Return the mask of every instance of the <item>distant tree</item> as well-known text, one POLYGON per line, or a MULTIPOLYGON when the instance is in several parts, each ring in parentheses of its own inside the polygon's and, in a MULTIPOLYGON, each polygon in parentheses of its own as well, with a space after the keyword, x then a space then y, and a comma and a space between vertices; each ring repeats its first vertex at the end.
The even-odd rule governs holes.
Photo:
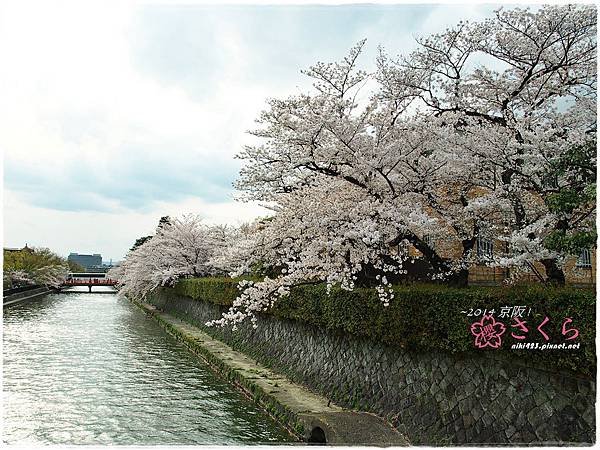
POLYGON ((186 215, 180 218, 163 220, 157 229, 156 234, 142 245, 129 252, 118 268, 109 271, 108 277, 119 280, 119 289, 124 293, 133 297, 143 297, 156 288, 160 286, 170 285, 180 278, 190 276, 197 277, 215 275, 223 272, 212 262, 216 253, 220 252, 225 244, 225 228, 218 226, 208 226, 203 224, 199 216, 191 215, 186 215))
MULTIPOLYGON (((144 236, 137 239, 136 240, 134 244, 129 251, 133 251, 151 239, 152 239, 153 235, 148 235, 150 236, 144 236)), ((162 216, 159 220, 158 226, 157 227, 157 231, 164 227, 165 226, 170 224, 171 220, 172 219, 168 216, 162 216)))
POLYGON ((163 227, 171 224, 171 220, 170 216, 162 216, 159 221, 158 228, 159 229, 163 227))
POLYGON ((137 239, 136 240, 134 244, 131 248, 130 251, 134 251, 135 250, 142 245, 148 241, 154 236, 151 235, 147 236, 141 237, 137 239))
POLYGON ((46 248, 36 248, 31 251, 24 250, 16 252, 12 252, 4 251, 4 256, 3 279, 5 288, 9 288, 25 284, 37 284, 55 287, 60 286, 65 279, 70 270, 66 259, 59 256, 46 248))

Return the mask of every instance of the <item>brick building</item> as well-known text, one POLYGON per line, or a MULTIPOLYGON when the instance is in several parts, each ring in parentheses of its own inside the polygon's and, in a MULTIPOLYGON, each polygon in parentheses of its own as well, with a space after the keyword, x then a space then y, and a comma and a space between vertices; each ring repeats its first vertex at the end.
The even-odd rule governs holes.
MULTIPOLYGON (((499 285, 512 276, 522 283, 537 283, 546 278, 544 266, 537 262, 532 265, 529 271, 513 272, 515 269, 488 266, 483 263, 472 264, 469 268, 468 284, 477 285, 499 285)), ((566 284, 581 287, 590 287, 595 285, 596 273, 596 249, 584 249, 578 257, 568 258, 564 268, 566 284)), ((460 244, 449 236, 445 238, 433 238, 428 236, 424 237, 425 241, 437 251, 442 257, 449 258, 456 257, 461 254, 460 244)), ((474 249, 478 256, 483 258, 487 256, 503 254, 507 249, 503 241, 481 238, 476 241, 474 249)), ((408 251, 410 256, 421 256, 420 252, 410 245, 409 248, 398 251, 408 251)))

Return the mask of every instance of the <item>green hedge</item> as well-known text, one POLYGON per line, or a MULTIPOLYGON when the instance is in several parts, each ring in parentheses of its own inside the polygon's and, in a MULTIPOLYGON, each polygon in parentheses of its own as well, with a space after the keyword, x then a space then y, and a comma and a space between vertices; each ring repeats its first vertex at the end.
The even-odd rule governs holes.
POLYGON ((193 298, 194 299, 208 301, 219 305, 230 306, 238 294, 237 283, 240 281, 229 278, 188 278, 186 279, 181 279, 175 284, 174 289, 177 294, 193 298))
MULTIPOLYGON (((328 296, 324 284, 294 288, 290 295, 278 301, 270 313, 283 318, 302 321, 333 331, 371 339, 393 346, 422 351, 436 350, 453 353, 471 354, 489 351, 517 357, 553 369, 573 371, 587 375, 595 374, 595 291, 587 289, 563 288, 547 288, 542 286, 450 288, 438 285, 415 285, 394 287, 395 297, 388 307, 383 306, 373 289, 357 289, 351 292, 334 288, 328 296), (511 344, 521 342, 511 337, 510 320, 498 318, 501 306, 523 305, 531 308, 531 314, 524 318, 529 329, 525 342, 546 343, 536 328, 547 315, 551 320, 542 328, 550 337, 549 343, 565 342, 561 329, 565 316, 574 319, 570 326, 580 331, 579 338, 565 343, 581 342, 580 348, 569 350, 511 350, 511 344), (478 349, 474 347, 474 337, 470 332, 470 325, 482 317, 469 317, 461 312, 471 309, 495 309, 495 317, 507 326, 500 349, 478 349)), ((237 280, 225 278, 181 279, 174 288, 178 294, 224 306, 231 305, 237 294, 237 280)))

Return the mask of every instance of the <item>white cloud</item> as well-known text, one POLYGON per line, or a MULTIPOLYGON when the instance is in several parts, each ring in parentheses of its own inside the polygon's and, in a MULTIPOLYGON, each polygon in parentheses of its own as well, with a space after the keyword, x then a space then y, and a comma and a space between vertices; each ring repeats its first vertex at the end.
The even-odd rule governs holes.
MULTIPOLYGON (((298 87, 311 84, 298 73, 306 61, 339 57, 360 38, 367 37, 369 49, 363 63, 371 65, 377 43, 382 43, 394 54, 411 49, 413 33, 391 26, 384 13, 370 23, 355 12, 347 16, 358 22, 346 24, 338 19, 331 29, 313 29, 307 18, 319 17, 321 27, 338 12, 330 9, 326 17, 312 9, 299 20, 297 10, 285 10, 280 25, 288 47, 271 40, 276 33, 255 33, 255 18, 239 13, 209 15, 210 33, 218 47, 210 49, 200 38, 199 50, 218 52, 219 67, 209 67, 201 52, 192 72, 183 58, 181 78, 170 79, 139 65, 135 52, 141 47, 153 50, 157 43, 136 30, 144 1, 19 1, 1 2, 0 19, 0 142, 5 164, 4 235, 6 245, 43 245, 65 254, 70 251, 103 253, 108 258, 120 259, 136 238, 152 232, 159 217, 198 211, 210 222, 237 223, 267 212, 256 206, 224 200, 239 164, 231 157, 253 139, 244 132, 251 128, 267 97, 276 97, 298 92, 298 87), (335 43, 321 39, 335 36, 335 43)), ((435 31, 466 16, 479 17, 491 8, 434 7, 425 21, 410 30, 435 31)), ((175 40, 154 56, 167 58, 181 44, 175 40)), ((160 39, 171 39, 170 31, 177 31, 176 24, 157 24, 166 27, 160 39)))
POLYGON ((78 2, 13 2, 3 4, 0 27, 0 53, 3 63, 0 79, 0 141, 7 169, 18 169, 17 182, 27 186, 26 190, 16 191, 5 185, 4 212, 5 245, 21 246, 25 244, 49 247, 63 254, 73 251, 102 252, 106 258, 120 259, 138 236, 151 233, 161 215, 177 215, 187 212, 199 212, 213 223, 236 223, 264 213, 260 207, 191 197, 193 192, 184 193, 170 203, 138 191, 129 194, 146 202, 142 208, 127 208, 97 188, 99 178, 105 178, 103 185, 122 186, 129 190, 128 177, 144 177, 144 164, 165 162, 165 181, 172 175, 173 185, 166 181, 162 188, 165 192, 174 191, 181 179, 195 174, 179 173, 179 169, 206 162, 209 172, 212 164, 225 165, 240 148, 267 94, 254 86, 243 86, 235 77, 243 63, 234 29, 222 32, 223 51, 229 52, 227 76, 211 88, 211 94, 204 102, 194 101, 182 87, 162 83, 137 69, 131 60, 130 23, 136 9, 133 3, 114 4, 108 9, 101 3, 78 2), (68 204, 76 196, 104 211, 64 211, 40 206, 39 198, 47 205, 54 202, 68 204))
MULTIPOLYGON (((92 3, 36 3, 34 8, 26 1, 5 4, 0 32, 0 54, 5 65, 0 75, 0 141, 8 168, 20 168, 18 176, 30 180, 29 191, 39 185, 37 195, 22 196, 22 201, 32 201, 41 206, 55 205, 55 200, 47 195, 60 195, 71 189, 73 196, 93 197, 99 209, 119 206, 114 197, 103 199, 103 192, 96 182, 100 177, 113 186, 129 186, 131 178, 151 182, 152 173, 145 177, 144 165, 164 161, 165 173, 162 182, 171 175, 173 184, 161 185, 166 200, 172 192, 179 193, 180 198, 204 193, 179 189, 181 181, 194 176, 188 169, 203 163, 204 173, 197 173, 198 177, 214 174, 220 166, 231 165, 232 169, 222 175, 221 186, 230 186, 237 164, 231 158, 242 146, 268 92, 259 87, 245 85, 235 77, 243 72, 244 63, 235 29, 221 29, 219 39, 228 64, 217 84, 206 87, 210 94, 204 101, 193 100, 180 85, 166 84, 136 68, 131 58, 131 20, 136 11, 133 3, 108 7, 92 3), (89 182, 81 182, 79 171, 87 171, 89 182)), ((153 199, 140 191, 138 208, 151 208, 153 199)), ((62 203, 69 206, 71 199, 67 198, 62 203)), ((125 192, 123 196, 131 199, 131 193, 125 192)), ((129 202, 125 207, 136 207, 129 202)))
POLYGON ((3 22, 0 31, 0 54, 5 65, 0 76, 0 95, 3 99, 0 109, 1 141, 7 160, 24 165, 35 165, 38 170, 50 170, 60 173, 67 161, 74 159, 103 164, 106 168, 125 160, 143 160, 141 152, 129 155, 122 150, 130 143, 144 152, 172 158, 210 157, 215 154, 229 158, 240 149, 247 128, 251 127, 267 93, 254 86, 245 86, 236 81, 235 74, 242 72, 243 60, 234 31, 223 29, 219 40, 231 66, 223 72, 227 75, 215 86, 207 86, 212 95, 204 102, 193 101, 184 89, 176 85, 166 85, 136 69, 132 63, 129 23, 134 10, 132 5, 115 8, 107 8, 87 2, 65 4, 50 2, 36 4, 35 14, 28 3, 9 3, 3 12, 3 22), (168 154, 178 149, 163 149, 157 143, 174 141, 187 142, 193 149, 181 154, 168 154))
POLYGON ((206 223, 238 225, 259 216, 269 215, 269 211, 255 203, 239 203, 235 202, 215 203, 207 203, 198 198, 191 199, 171 204, 157 203, 154 209, 146 212, 126 211, 120 213, 60 211, 32 206, 22 202, 15 193, 4 189, 4 245, 10 247, 32 246, 47 247, 64 256, 72 251, 82 253, 102 253, 104 259, 120 260, 138 237, 153 234, 160 218, 165 215, 178 216, 187 213, 198 213, 205 219, 206 223))

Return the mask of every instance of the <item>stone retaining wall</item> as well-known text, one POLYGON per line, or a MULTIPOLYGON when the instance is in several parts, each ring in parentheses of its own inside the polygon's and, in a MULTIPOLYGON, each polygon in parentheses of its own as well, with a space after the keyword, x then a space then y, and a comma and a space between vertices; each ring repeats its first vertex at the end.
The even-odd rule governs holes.
POLYGON ((198 326, 238 350, 345 407, 372 412, 386 418, 414 444, 438 445, 464 443, 506 444, 535 443, 555 444, 578 443, 593 443, 595 439, 595 381, 518 365, 510 361, 492 358, 493 353, 484 353, 479 357, 460 357, 438 353, 415 353, 344 335, 329 332, 304 323, 283 320, 269 316, 261 317, 257 330, 246 324, 234 332, 227 329, 202 327, 206 321, 219 317, 223 309, 216 305, 179 296, 166 288, 154 294, 148 301, 163 310, 198 326))

